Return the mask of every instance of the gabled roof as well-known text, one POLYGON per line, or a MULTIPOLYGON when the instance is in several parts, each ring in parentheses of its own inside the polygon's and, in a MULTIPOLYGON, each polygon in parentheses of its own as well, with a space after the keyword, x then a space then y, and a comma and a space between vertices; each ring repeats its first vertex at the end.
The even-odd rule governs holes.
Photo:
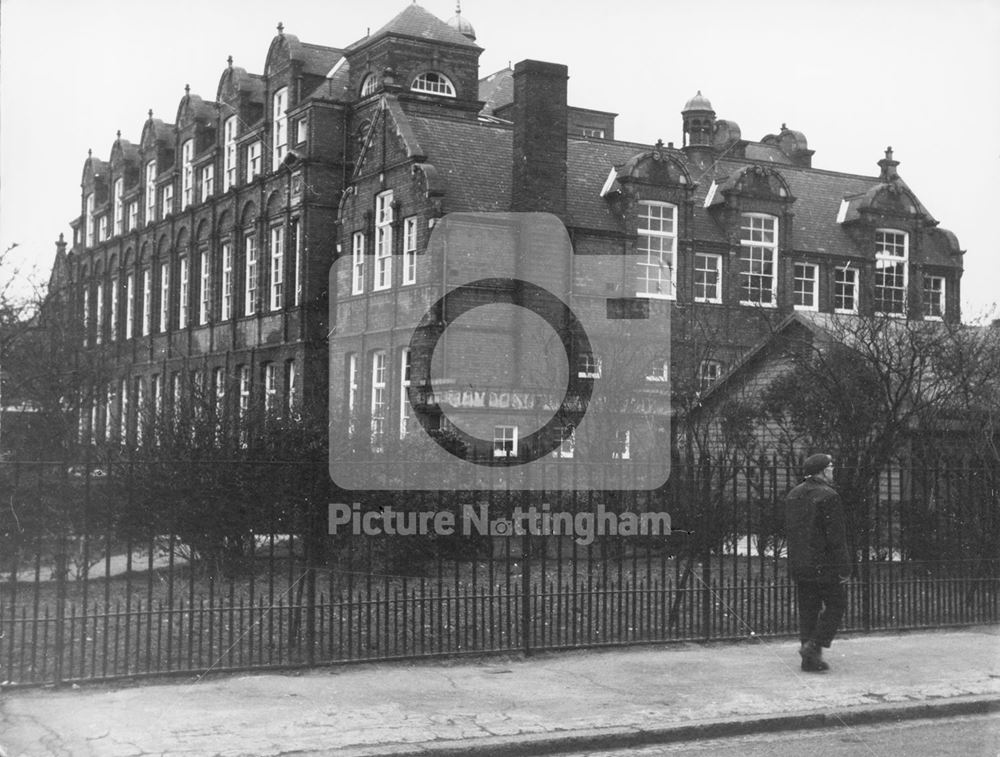
POLYGON ((478 99, 484 103, 482 114, 492 115, 496 110, 512 103, 514 95, 513 76, 513 70, 508 67, 479 80, 479 86, 478 99))
POLYGON ((304 74, 310 75, 325 76, 339 59, 343 57, 342 49, 307 43, 300 43, 296 58, 302 61, 304 74))
POLYGON ((482 49, 471 40, 420 6, 414 3, 408 6, 395 17, 374 33, 348 46, 347 51, 355 52, 387 36, 399 36, 475 49, 482 49))

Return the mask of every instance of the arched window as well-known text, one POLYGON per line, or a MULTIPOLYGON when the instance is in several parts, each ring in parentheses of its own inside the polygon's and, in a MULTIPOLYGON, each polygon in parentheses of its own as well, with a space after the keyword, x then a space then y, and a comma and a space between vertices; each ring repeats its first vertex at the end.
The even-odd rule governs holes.
POLYGON ((455 97, 456 95, 454 87, 450 80, 442 74, 435 72, 426 72, 418 75, 413 81, 411 88, 414 91, 446 96, 449 97, 455 97))
POLYGON ((364 78, 361 88, 360 96, 363 98, 375 93, 378 82, 377 78, 374 74, 370 74, 364 78))

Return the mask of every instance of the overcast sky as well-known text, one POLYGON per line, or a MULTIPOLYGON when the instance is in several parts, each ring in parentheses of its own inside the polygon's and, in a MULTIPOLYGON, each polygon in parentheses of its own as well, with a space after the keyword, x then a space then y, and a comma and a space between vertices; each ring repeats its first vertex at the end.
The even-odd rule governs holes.
MULTIPOLYGON (((645 143, 682 141, 680 109, 698 89, 710 98, 718 117, 737 121, 745 139, 758 140, 786 125, 807 135, 815 167, 874 176, 886 146, 892 145, 901 175, 942 227, 954 230, 967 253, 962 287, 963 314, 967 320, 1000 301, 1000 246, 996 238, 1000 141, 1000 0, 843 0, 831 2, 783 0, 597 1, 463 0, 463 13, 476 27, 481 77, 527 57, 567 64, 570 104, 619 113, 616 137, 645 143)), ((80 213, 80 177, 88 148, 106 161, 117 131, 137 144, 148 109, 172 124, 186 83, 205 100, 213 100, 229 54, 246 70, 260 74, 278 21, 301 41, 343 47, 380 27, 406 6, 406 0, 303 0, 282 3, 260 0, 0 0, 0 251, 18 242, 16 261, 46 278, 60 231, 70 237, 69 221, 80 213)), ((421 0, 424 7, 445 21, 454 14, 454 0, 421 0)))

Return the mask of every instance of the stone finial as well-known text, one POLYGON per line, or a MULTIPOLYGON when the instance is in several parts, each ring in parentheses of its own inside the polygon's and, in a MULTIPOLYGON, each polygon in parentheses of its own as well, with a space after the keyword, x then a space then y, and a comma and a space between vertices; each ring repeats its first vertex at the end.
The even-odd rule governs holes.
POLYGON ((276 27, 278 32, 279 36, 283 36, 284 27, 282 22, 279 21, 279 22, 276 27))
POLYGON ((153 117, 153 110, 150 108, 148 111, 148 118, 151 120, 153 117))
POLYGON ((877 162, 881 170, 880 179, 884 182, 893 182, 899 178, 896 169, 900 162, 893 159, 893 151, 891 146, 888 146, 885 151, 885 157, 877 162))
POLYGON ((92 149, 90 148, 88 148, 88 159, 92 158, 92 149))
POLYGON ((230 70, 233 66, 233 60, 234 60, 232 55, 227 56, 227 65, 230 70))
POLYGON ((121 131, 119 128, 116 133, 117 140, 120 141, 121 139, 121 131))
POLYGON ((190 86, 189 84, 185 84, 184 91, 185 89, 185 96, 188 97, 190 96, 190 86))

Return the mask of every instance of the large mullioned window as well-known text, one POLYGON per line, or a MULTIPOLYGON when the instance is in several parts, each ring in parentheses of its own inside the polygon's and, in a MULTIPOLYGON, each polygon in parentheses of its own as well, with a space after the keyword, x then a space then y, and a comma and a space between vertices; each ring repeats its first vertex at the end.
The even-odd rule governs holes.
POLYGON ((877 313, 900 316, 905 315, 906 305, 906 293, 908 281, 908 236, 905 232, 888 229, 878 229, 875 234, 876 262, 874 289, 875 309, 877 313))
POLYGON ((674 298, 676 289, 676 206, 659 202, 641 201, 638 220, 638 240, 639 266, 637 288, 637 296, 664 298, 674 298))
POLYGON ((778 221, 775 217, 757 213, 746 213, 741 216, 740 299, 741 304, 771 306, 776 305, 776 280, 778 241, 778 221))

